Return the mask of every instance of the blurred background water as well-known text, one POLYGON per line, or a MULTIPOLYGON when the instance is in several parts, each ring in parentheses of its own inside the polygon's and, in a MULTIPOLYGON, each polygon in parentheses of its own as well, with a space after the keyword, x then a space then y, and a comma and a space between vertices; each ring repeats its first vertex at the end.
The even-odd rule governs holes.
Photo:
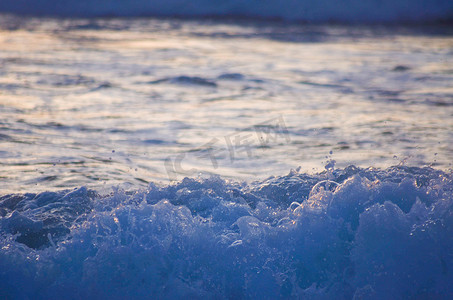
POLYGON ((53 190, 83 185, 98 188, 119 185, 145 186, 151 181, 163 181, 213 173, 229 178, 252 180, 285 173, 301 165, 302 172, 321 172, 328 160, 336 160, 336 166, 386 167, 398 164, 434 167, 443 170, 451 169, 453 153, 453 32, 449 26, 401 26, 305 25, 255 21, 220 21, 138 18, 59 19, 0 15, 0 165, 1 193, 53 190))

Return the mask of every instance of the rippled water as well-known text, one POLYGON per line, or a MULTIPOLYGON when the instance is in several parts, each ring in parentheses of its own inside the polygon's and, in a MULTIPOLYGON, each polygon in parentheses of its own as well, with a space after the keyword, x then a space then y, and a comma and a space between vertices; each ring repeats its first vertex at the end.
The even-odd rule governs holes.
POLYGON ((215 173, 227 177, 252 180, 285 173, 300 165, 305 172, 322 171, 327 160, 334 159, 339 168, 352 164, 364 167, 386 167, 400 163, 419 167, 430 165, 443 170, 450 169, 453 156, 453 35, 450 29, 438 26, 427 28, 293 25, 272 23, 218 22, 161 19, 63 19, 23 18, 1 15, 0 22, 0 160, 1 193, 53 190, 83 185, 96 188, 118 185, 146 186, 149 181, 166 181, 206 173, 215 173))
POLYGON ((0 299, 433 299, 453 299, 453 171, 453 31, 447 27, 302 25, 265 22, 214 21, 157 19, 46 19, 0 15, 0 299))

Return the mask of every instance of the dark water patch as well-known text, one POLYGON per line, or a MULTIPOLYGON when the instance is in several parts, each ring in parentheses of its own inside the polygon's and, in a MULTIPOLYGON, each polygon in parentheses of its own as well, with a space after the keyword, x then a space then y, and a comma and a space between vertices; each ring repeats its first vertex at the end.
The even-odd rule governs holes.
POLYGON ((168 142, 164 140, 158 139, 145 139, 147 140, 142 140, 143 143, 153 145, 159 145, 168 144, 168 142))
POLYGON ((111 133, 120 133, 131 134, 135 132, 131 130, 130 130, 115 128, 113 129, 111 129, 106 132, 111 133))
POLYGON ((46 176, 40 177, 34 180, 34 182, 44 183, 47 182, 55 181, 59 179, 58 176, 52 175, 50 176, 46 176))
POLYGON ((339 145, 337 146, 336 146, 332 149, 337 150, 346 150, 352 148, 348 145, 339 145))
POLYGON ((14 139, 10 136, 5 134, 0 133, 0 141, 11 141, 14 139))
POLYGON ((267 82, 265 80, 256 78, 252 78, 248 81, 255 83, 259 83, 259 84, 267 82))
POLYGON ((307 85, 319 87, 336 88, 342 88, 345 86, 334 84, 326 84, 318 83, 310 81, 299 81, 298 83, 305 85, 307 85))
POLYGON ((237 94, 235 95, 221 96, 217 97, 207 98, 201 100, 200 102, 203 103, 208 103, 222 101, 227 101, 232 100, 243 97, 245 95, 241 94, 237 94))
POLYGON ((291 135, 302 136, 312 136, 330 134, 336 129, 335 127, 331 127, 327 126, 327 127, 316 128, 304 129, 299 129, 295 130, 293 129, 289 129, 288 131, 291 135))
POLYGON ((193 126, 188 123, 182 121, 174 120, 167 123, 168 127, 172 129, 173 130, 182 130, 191 129, 192 127, 193 126))
POLYGON ((4 64, 7 65, 11 64, 22 65, 47 65, 50 63, 47 61, 36 59, 20 57, 9 57, 7 58, 0 59, 0 64, 4 64))
POLYGON ((336 84, 320 83, 305 80, 303 81, 299 81, 298 83, 305 85, 322 88, 330 88, 339 89, 342 93, 346 94, 353 93, 353 89, 349 87, 341 85, 336 84))
POLYGON ((431 76, 425 75, 427 76, 419 76, 415 78, 416 81, 420 81, 422 82, 429 81, 433 79, 433 77, 431 76))
MULTIPOLYGON (((86 159, 93 160, 99 162, 108 164, 113 163, 112 159, 111 157, 107 158, 102 157, 90 156, 83 155, 86 159)), ((86 163, 85 161, 84 163, 86 163)))
POLYGON ((386 101, 393 103, 406 103, 407 101, 407 100, 399 98, 385 98, 386 101))
POLYGON ((446 107, 453 106, 453 97, 449 98, 451 99, 440 100, 442 99, 428 99, 424 101, 425 104, 433 106, 442 107, 446 107))
POLYGON ((187 76, 177 76, 179 77, 164 78, 149 82, 149 84, 155 84, 166 83, 184 85, 195 85, 209 87, 217 87, 216 83, 210 80, 201 77, 187 76))
POLYGON ((359 146, 369 144, 379 144, 375 141, 371 140, 358 140, 360 141, 355 141, 354 143, 359 146))
POLYGON ((111 88, 115 86, 112 83, 108 82, 103 82, 101 83, 97 86, 91 89, 91 91, 95 91, 111 88))
POLYGON ((226 73, 218 76, 217 79, 222 80, 230 80, 239 81, 244 79, 246 77, 243 74, 239 73, 226 73))
POLYGON ((311 145, 306 146, 308 147, 306 148, 313 148, 311 147, 317 148, 330 147, 333 145, 329 143, 315 143, 311 145))
POLYGON ((411 70, 411 67, 403 65, 399 65, 395 66, 392 70, 392 71, 397 72, 405 72, 411 70))
POLYGON ((13 94, 17 94, 23 89, 28 89, 30 88, 30 84, 26 82, 22 82, 24 83, 0 83, 0 90, 4 91, 8 91, 8 92, 13 94))
POLYGON ((104 129, 92 127, 81 124, 71 125, 64 124, 60 122, 52 121, 47 122, 42 124, 36 123, 32 123, 32 122, 21 119, 16 122, 24 124, 30 127, 42 130, 50 129, 51 130, 71 131, 92 132, 100 132, 104 129))
POLYGON ((149 180, 148 182, 147 180, 142 178, 134 177, 135 180, 142 183, 149 184, 149 180))
POLYGON ((259 86, 253 86, 247 85, 242 88, 242 91, 265 91, 265 89, 259 86))
POLYGON ((340 142, 338 142, 336 146, 334 146, 333 150, 346 150, 351 148, 350 144, 348 142, 342 141, 340 142))
POLYGON ((36 83, 39 85, 47 85, 55 87, 64 87, 79 86, 83 86, 92 85, 96 83, 94 79, 86 76, 80 75, 55 74, 44 74, 36 83))
POLYGON ((383 90, 380 89, 378 90, 373 91, 373 92, 380 96, 387 97, 395 97, 399 96, 402 92, 403 91, 393 90, 383 90))

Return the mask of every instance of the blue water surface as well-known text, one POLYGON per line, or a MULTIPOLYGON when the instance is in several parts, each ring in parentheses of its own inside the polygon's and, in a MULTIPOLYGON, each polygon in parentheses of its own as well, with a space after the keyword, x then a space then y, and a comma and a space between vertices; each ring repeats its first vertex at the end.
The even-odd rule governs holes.
POLYGON ((151 183, 147 189, 125 191, 119 189, 107 195, 82 187, 65 191, 5 195, 0 198, 0 298, 13 299, 178 299, 182 298, 227 299, 452 299, 453 293, 453 175, 435 169, 398 166, 386 169, 360 168, 352 166, 336 170, 331 163, 325 172, 309 175, 292 170, 288 175, 251 183, 228 181, 218 177, 186 179, 176 183, 161 186, 151 183))
POLYGON ((326 22, 333 21, 350 23, 403 22, 421 22, 444 21, 453 19, 453 3, 449 0, 420 0, 416 1, 408 0, 401 0, 397 1, 387 0, 376 1, 370 0, 343 0, 339 1, 329 0, 314 1, 310 0, 287 0, 283 1, 273 0, 262 1, 258 0, 220 0, 216 1, 204 0, 159 0, 155 1, 143 0, 128 1, 124 0, 68 0, 64 1, 50 0, 35 1, 31 0, 17 0, 15 1, 0 1, 0 12, 7 12, 38 15, 83 16, 169 16, 196 17, 253 18, 276 19, 290 21, 326 22))

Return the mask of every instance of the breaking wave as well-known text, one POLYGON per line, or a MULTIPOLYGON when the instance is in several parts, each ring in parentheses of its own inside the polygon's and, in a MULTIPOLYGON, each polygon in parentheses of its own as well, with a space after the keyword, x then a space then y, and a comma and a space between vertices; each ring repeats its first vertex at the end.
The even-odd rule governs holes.
POLYGON ((269 299, 284 298, 319 299, 452 299, 453 293, 453 175, 439 170, 401 166, 384 169, 363 169, 352 166, 334 170, 332 163, 325 172, 313 175, 303 174, 293 170, 288 175, 251 183, 228 181, 218 177, 190 179, 164 186, 151 183, 147 189, 136 191, 117 190, 107 195, 82 187, 67 191, 3 195, 0 199, 0 297, 19 299, 146 299, 200 298, 269 299))

